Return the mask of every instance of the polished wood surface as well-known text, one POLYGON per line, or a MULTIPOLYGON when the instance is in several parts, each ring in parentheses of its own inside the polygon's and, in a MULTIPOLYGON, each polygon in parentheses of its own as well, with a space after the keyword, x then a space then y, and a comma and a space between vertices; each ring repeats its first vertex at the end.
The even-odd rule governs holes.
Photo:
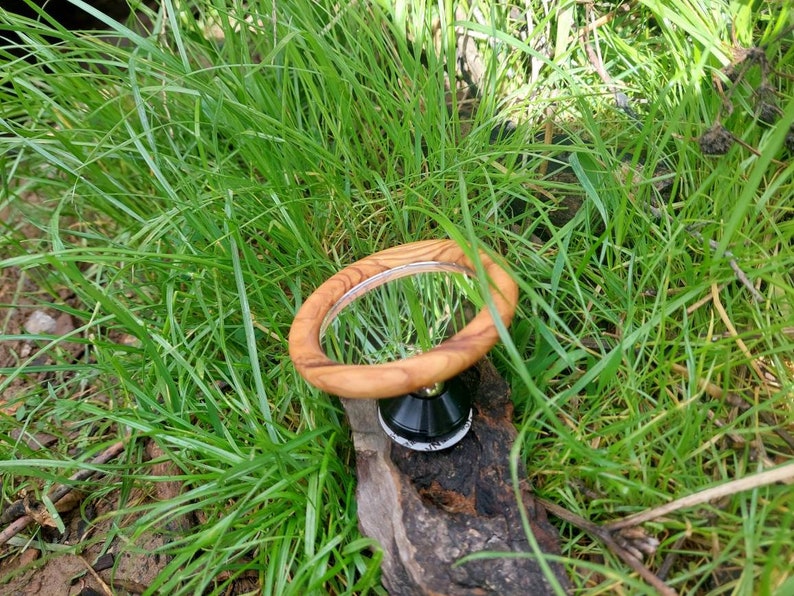
MULTIPOLYGON (((399 396, 450 378, 475 364, 498 341, 499 336, 489 308, 483 308, 465 328, 429 351, 401 360, 371 365, 343 364, 329 359, 321 345, 320 331, 326 315, 348 291, 374 276, 400 266, 423 262, 455 263, 474 271, 476 267, 458 244, 450 240, 427 240, 394 247, 371 255, 343 269, 323 283, 304 303, 297 314, 289 333, 289 353, 298 372, 311 384, 331 394, 349 398, 382 398, 399 396)), ((505 326, 509 325, 515 311, 518 295, 517 285, 507 272, 483 252, 479 250, 479 256, 486 275, 490 281, 490 295, 500 319, 505 326)))

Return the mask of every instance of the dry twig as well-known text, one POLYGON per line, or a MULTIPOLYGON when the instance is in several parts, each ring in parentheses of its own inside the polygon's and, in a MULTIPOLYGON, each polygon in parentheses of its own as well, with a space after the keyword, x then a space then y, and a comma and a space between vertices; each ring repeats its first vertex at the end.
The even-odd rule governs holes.
MULTIPOLYGON (((750 476, 725 483, 675 500, 669 503, 601 525, 592 522, 552 502, 536 497, 537 501, 550 513, 571 524, 600 541, 644 579, 650 585, 661 594, 668 596, 676 594, 660 577, 645 566, 639 556, 648 547, 641 544, 624 546, 638 536, 648 538, 643 535, 626 535, 628 531, 644 523, 664 516, 676 511, 704 504, 730 495, 780 482, 790 481, 794 476, 794 462, 786 465, 750 476)), ((664 569, 665 576, 669 569, 664 569)))
POLYGON ((0 532, 0 545, 4 544, 24 529, 34 521, 30 516, 24 516, 12 522, 7 528, 0 532))
POLYGON ((644 565, 641 560, 620 545, 616 540, 612 532, 556 504, 535 496, 538 502, 550 513, 586 532, 607 546, 611 551, 628 565, 650 585, 664 596, 675 596, 676 592, 644 565))
MULTIPOLYGON (((687 315, 691 315, 700 308, 704 305, 712 300, 712 296, 711 292, 709 292, 696 302, 687 308, 686 311, 687 315)), ((725 286, 720 286, 719 288, 720 290, 725 286)))
POLYGON ((764 375, 748 348, 739 335, 729 316, 725 310, 719 298, 719 291, 716 285, 712 284, 711 288, 712 302, 719 315, 729 332, 731 337, 736 341, 736 343, 758 376, 760 380, 764 380, 764 375))
POLYGON ((86 568, 89 574, 91 574, 106 596, 113 596, 114 593, 110 586, 106 583, 93 567, 86 560, 84 556, 80 555, 79 559, 83 564, 86 568))
POLYGON ((689 508, 741 492, 784 481, 794 478, 794 462, 750 476, 725 483, 675 500, 669 503, 605 524, 602 528, 610 532, 638 525, 655 519, 681 509, 689 508))
MULTIPOLYGON (((6 523, 12 522, 7 528, 0 533, 0 544, 4 544, 11 538, 27 527, 34 520, 25 513, 25 505, 23 500, 18 500, 4 511, 1 522, 6 523)), ((120 441, 110 446, 89 462, 90 465, 101 465, 115 458, 124 450, 125 442, 120 441)), ((59 502, 70 494, 74 487, 66 485, 60 485, 51 491, 48 496, 51 502, 55 504, 57 510, 59 502)), ((85 480, 95 474, 96 470, 85 468, 70 476, 69 480, 74 482, 85 480)))
POLYGON ((616 9, 610 11, 598 18, 594 19, 586 25, 579 28, 577 32, 580 34, 580 38, 584 40, 590 32, 609 23, 615 18, 619 11, 625 12, 629 11, 631 7, 631 3, 625 2, 619 5, 616 9))
MULTIPOLYGON (((696 380, 698 387, 715 400, 720 400, 738 408, 742 411, 746 411, 750 406, 742 397, 735 393, 723 391, 719 386, 704 379, 698 378, 696 380)), ((767 412, 759 411, 758 414, 763 422, 771 427, 774 432, 794 451, 794 438, 790 433, 779 427, 767 412)), ((689 369, 685 366, 671 362, 670 366, 673 371, 685 378, 690 378, 689 369)))

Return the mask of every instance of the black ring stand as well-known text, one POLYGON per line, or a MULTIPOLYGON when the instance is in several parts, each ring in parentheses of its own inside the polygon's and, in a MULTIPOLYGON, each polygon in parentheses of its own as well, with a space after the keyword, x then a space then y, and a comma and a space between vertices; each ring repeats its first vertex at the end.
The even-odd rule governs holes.
POLYGON ((465 436, 471 426, 473 412, 471 393, 459 375, 444 382, 400 397, 378 400, 378 415, 380 424, 384 431, 393 441, 402 446, 417 451, 437 451, 454 446, 465 436))

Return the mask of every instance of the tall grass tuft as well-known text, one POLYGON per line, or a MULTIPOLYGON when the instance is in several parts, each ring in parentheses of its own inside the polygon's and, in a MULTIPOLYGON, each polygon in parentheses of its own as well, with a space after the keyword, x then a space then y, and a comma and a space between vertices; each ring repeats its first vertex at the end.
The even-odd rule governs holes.
MULTIPOLYGON (((35 337, 34 351, 0 372, 0 394, 24 383, 0 420, 2 497, 12 501, 23 488, 42 494, 119 438, 127 442, 124 457, 82 487, 89 499, 119 489, 116 534, 128 546, 180 516, 194 522, 160 547, 170 560, 148 593, 222 593, 236 577, 252 576, 264 594, 379 593, 379 548, 357 532, 353 450, 339 402, 306 386, 287 359, 286 334, 301 300, 338 268, 372 252, 415 239, 451 237, 503 253, 523 291, 519 315, 491 356, 512 386, 519 437, 515 452, 527 462, 535 492, 594 522, 604 522, 791 460, 791 449, 775 430, 792 430, 794 377, 792 97, 790 1, 770 3, 644 1, 626 5, 528 2, 519 11, 475 1, 462 13, 454 3, 164 0, 157 11, 141 8, 149 29, 111 20, 79 0, 67 1, 105 22, 107 31, 74 33, 44 18, 30 21, 0 9, 1 30, 17 32, 22 57, 0 46, 0 210, 10 213, 0 245, 0 266, 35 281, 39 304, 70 315, 78 327, 69 337, 35 337), (464 31, 474 39, 485 67, 477 106, 465 111, 454 91, 456 42, 464 31), (18 431, 53 433, 57 442, 35 453, 11 436, 18 431), (183 492, 165 501, 128 497, 175 480, 183 492), (730 133, 725 152, 711 156, 703 137, 718 124, 730 133), (582 208, 562 223, 558 217, 565 198, 578 198, 582 208), (550 119, 566 143, 549 145, 544 128, 550 119), (494 135, 508 117, 516 123, 513 134, 494 135), (591 55, 598 55, 611 80, 599 76, 591 55), (156 444, 159 460, 147 460, 145 444, 156 444), (166 462, 170 473, 155 476, 152 464, 166 462), (82 346, 76 361, 65 348, 68 342, 82 346), (564 159, 565 179, 548 166, 564 159), (37 373, 49 373, 45 385, 29 383, 37 373), (744 403, 715 398, 707 386, 744 403), (751 59, 738 48, 759 48, 751 59), (616 92, 632 109, 616 106, 616 92)), ((645 562, 680 593, 767 593, 794 583, 790 486, 762 487, 646 524, 661 545, 645 562)), ((645 585, 607 549, 568 523, 560 523, 564 557, 578 593, 640 592, 645 585)))

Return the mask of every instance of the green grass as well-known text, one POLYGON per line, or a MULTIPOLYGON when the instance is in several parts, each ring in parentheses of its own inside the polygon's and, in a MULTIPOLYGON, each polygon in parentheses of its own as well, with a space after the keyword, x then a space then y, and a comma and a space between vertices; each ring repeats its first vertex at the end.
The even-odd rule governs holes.
MULTIPOLYGON (((454 16, 449 4, 285 2, 202 0, 197 14, 177 0, 166 0, 150 35, 110 21, 110 35, 78 34, 0 12, 0 26, 18 31, 35 64, 0 54, 0 209, 10 213, 0 245, 0 267, 20 267, 41 289, 34 300, 72 315, 79 327, 69 338, 39 337, 36 350, 0 374, 0 393, 35 372, 50 372, 49 381, 17 397, 17 414, 0 418, 2 492, 7 503, 23 488, 41 495, 119 437, 129 440, 125 455, 84 487, 90 499, 118 488, 122 497, 170 479, 183 482, 184 494, 168 502, 120 502, 119 521, 135 511, 137 522, 116 530, 128 543, 180 513, 202 520, 162 549, 173 557, 151 593, 223 592, 219 573, 254 571, 264 594, 378 593, 380 553, 357 531, 352 443, 338 401, 311 388, 296 374, 287 356, 286 333, 302 300, 337 269, 372 252, 416 239, 451 237, 503 253, 522 291, 519 313, 492 357, 512 386, 520 438, 516 451, 526 460, 536 492, 595 522, 605 522, 766 468, 760 453, 777 463, 791 462, 792 453, 767 422, 792 430, 794 379, 794 165, 784 144, 793 124, 791 2, 716 3, 653 1, 632 3, 591 36, 616 87, 631 98, 639 123, 619 110, 569 27, 604 15, 610 6, 564 3, 547 15, 533 2, 535 30, 525 36, 503 10, 484 3, 467 20, 486 61, 485 96, 468 123, 445 92, 445 78, 454 71, 454 16), (738 41, 764 45, 780 119, 767 127, 755 115, 762 68, 754 65, 731 93, 731 114, 711 81, 731 59, 731 22, 738 41), (559 150, 536 140, 549 107, 570 140, 575 184, 541 178, 540 163, 559 150), (718 118, 747 148, 735 143, 724 156, 703 156, 697 140, 718 118), (554 227, 547 198, 575 190, 584 189, 584 206, 569 223, 554 227), (151 438, 173 465, 171 476, 154 478, 141 450, 151 438), (58 436, 56 444, 37 453, 9 437, 19 428, 58 436), (780 385, 760 380, 717 307, 722 306, 753 359, 763 358, 780 385), (749 408, 740 412, 702 391, 702 380, 746 398, 749 408), (490 135, 505 113, 519 122, 516 134, 491 144, 490 135), (765 299, 759 303, 737 279, 725 251, 729 251, 765 299), (657 174, 673 181, 674 200, 660 198, 652 182, 657 174), (65 341, 84 344, 84 355, 75 363, 62 348, 65 341), (542 58, 542 39, 556 47, 555 59, 542 58), (695 305, 718 287, 719 303, 695 305), (22 235, 23 224, 41 229, 34 240, 22 235), (539 66, 537 81, 529 79, 530 58, 539 66), (642 173, 632 180, 625 164, 642 173)), ((645 525, 662 543, 647 565, 656 571, 670 553, 678 553, 666 581, 679 593, 770 593, 794 582, 793 493, 787 484, 759 488, 645 525)), ((577 593, 642 592, 645 585, 601 545, 561 522, 562 548, 577 593)))

